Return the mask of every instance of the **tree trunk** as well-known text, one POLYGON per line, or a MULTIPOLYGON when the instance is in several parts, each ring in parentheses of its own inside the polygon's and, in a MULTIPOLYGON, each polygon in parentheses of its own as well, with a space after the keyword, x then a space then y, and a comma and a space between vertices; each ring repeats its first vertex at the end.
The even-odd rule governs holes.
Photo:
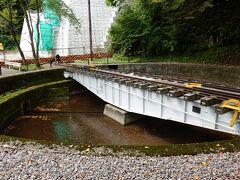
POLYGON ((21 6, 24 12, 25 16, 28 29, 30 39, 30 43, 31 47, 34 60, 35 64, 36 64, 37 68, 40 68, 40 64, 38 58, 36 54, 35 45, 33 35, 34 32, 32 24, 32 20, 30 14, 30 9, 27 1, 25 1, 26 9, 24 6, 23 1, 21 1, 21 6))
POLYGON ((13 19, 12 10, 12 6, 8 0, 8 7, 10 18, 9 22, 8 20, 9 26, 9 30, 17 47, 18 50, 23 61, 25 61, 25 57, 23 52, 21 48, 17 39, 17 33, 15 31, 13 24, 13 19))
POLYGON ((18 50, 23 61, 27 60, 25 58, 25 56, 23 52, 17 39, 17 36, 13 26, 11 25, 13 24, 9 24, 9 30, 12 36, 16 46, 18 50))
MULTIPOLYGON (((37 36, 36 49, 37 59, 39 59, 39 50, 40 36, 40 28, 39 30, 40 26, 39 28, 40 22, 39 7, 39 0, 36 0, 37 12, 37 22, 36 27, 37 25, 37 36)), ((39 65, 40 67, 40 64, 39 65)))

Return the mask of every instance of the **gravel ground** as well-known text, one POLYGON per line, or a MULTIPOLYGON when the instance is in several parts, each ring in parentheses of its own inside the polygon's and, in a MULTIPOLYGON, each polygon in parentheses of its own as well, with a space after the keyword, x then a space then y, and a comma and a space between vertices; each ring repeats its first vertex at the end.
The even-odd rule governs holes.
POLYGON ((87 149, 83 151, 78 151, 73 148, 54 145, 54 147, 50 148, 43 145, 29 143, 25 144, 21 144, 21 142, 15 141, 11 142, 0 142, 0 178, 3 179, 108 179, 190 179, 240 179, 240 152, 230 153, 208 154, 201 154, 194 156, 182 156, 162 157, 156 156, 152 157, 140 155, 136 156, 129 156, 123 153, 119 153, 111 155, 101 155, 107 152, 109 154, 111 150, 103 147, 92 149, 87 149))

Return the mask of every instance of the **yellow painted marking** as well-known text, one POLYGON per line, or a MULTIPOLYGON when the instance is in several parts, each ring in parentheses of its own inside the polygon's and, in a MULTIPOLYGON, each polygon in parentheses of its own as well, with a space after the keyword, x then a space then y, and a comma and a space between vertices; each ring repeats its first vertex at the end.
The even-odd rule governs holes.
POLYGON ((201 87, 202 85, 203 84, 196 83, 189 83, 184 86, 188 88, 201 87))
POLYGON ((234 110, 234 114, 230 122, 230 127, 232 127, 235 123, 238 117, 240 110, 240 101, 239 101, 235 99, 231 99, 224 101, 221 106, 222 108, 226 108, 234 110))

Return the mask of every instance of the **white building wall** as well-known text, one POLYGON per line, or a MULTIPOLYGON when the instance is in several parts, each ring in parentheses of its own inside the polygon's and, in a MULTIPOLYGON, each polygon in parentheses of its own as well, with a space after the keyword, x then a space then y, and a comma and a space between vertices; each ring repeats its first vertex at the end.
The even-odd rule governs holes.
POLYGON ((52 53, 53 55, 60 54, 61 56, 65 56, 69 55, 69 40, 68 42, 69 36, 69 27, 70 25, 68 20, 64 19, 61 20, 61 25, 60 27, 56 27, 54 28, 53 39, 53 49, 52 53))
MULTIPOLYGON (((106 41, 106 38, 110 25, 112 22, 115 15, 115 11, 113 8, 109 7, 106 6, 104 0, 91 0, 91 11, 92 29, 93 51, 96 52, 100 51, 101 52, 104 47, 104 41, 106 41)), ((80 19, 81 24, 81 28, 79 33, 73 26, 70 26, 69 33, 69 46, 72 50, 73 55, 74 54, 78 54, 87 53, 89 52, 89 28, 88 5, 88 1, 86 0, 70 0, 70 7, 72 8, 76 15, 78 19, 80 19), (85 49, 81 48, 85 46, 85 49)))
MULTIPOLYGON (((53 51, 51 52, 44 51, 40 52, 40 57, 46 57, 58 54, 62 56, 89 53, 89 30, 88 7, 88 0, 64 0, 65 3, 70 6, 70 7, 80 21, 81 25, 80 32, 75 29, 73 25, 71 25, 67 19, 62 19, 61 22, 60 27, 55 27, 53 37, 53 51)), ((113 8, 106 6, 104 0, 91 0, 92 25, 93 52, 101 52, 105 51, 104 45, 107 39, 108 31, 113 20, 114 19, 116 10, 113 8)), ((26 22, 24 22, 22 32, 20 45, 24 52, 27 58, 32 58, 32 54, 29 36, 26 22)), ((36 23, 36 14, 32 13, 31 15, 34 23, 36 23)), ((41 15, 41 19, 44 20, 43 15, 41 15)))
MULTIPOLYGON (((21 35, 20 46, 24 54, 26 59, 29 59, 33 58, 30 38, 28 29, 26 20, 24 20, 22 31, 21 35)), ((37 14, 33 12, 31 13, 30 13, 32 21, 33 27, 36 26, 37 22, 37 14)), ((52 52, 44 51, 40 51, 39 55, 41 56, 39 57, 48 57, 52 56, 52 52)), ((44 20, 44 16, 41 12, 40 15, 40 20, 44 20)), ((20 57, 20 58, 14 58, 17 59, 21 59, 21 57, 20 55, 18 52, 18 57, 20 57)), ((36 49, 36 43, 34 38, 34 43, 36 49)), ((13 59, 8 59, 11 60, 13 59)), ((34 28, 33 30, 35 30, 34 28)))

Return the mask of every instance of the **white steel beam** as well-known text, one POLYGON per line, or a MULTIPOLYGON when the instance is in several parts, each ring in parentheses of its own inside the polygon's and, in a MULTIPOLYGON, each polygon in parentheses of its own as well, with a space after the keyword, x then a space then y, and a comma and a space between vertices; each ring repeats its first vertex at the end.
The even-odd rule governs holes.
MULTIPOLYGON (((232 127, 229 126, 233 113, 231 111, 224 114, 217 114, 215 107, 211 106, 202 106, 199 100, 193 101, 187 101, 182 97, 172 97, 167 94, 161 93, 144 88, 135 87, 130 84, 128 85, 115 81, 111 78, 104 78, 100 76, 93 76, 86 72, 80 71, 76 71, 73 69, 70 71, 65 71, 63 76, 72 78, 84 86, 99 97, 108 103, 120 108, 128 112, 130 112, 154 117, 183 123, 205 128, 228 133, 233 134, 240 135, 240 125, 238 122, 232 127)), ((238 121, 240 120, 238 116, 238 121)))

